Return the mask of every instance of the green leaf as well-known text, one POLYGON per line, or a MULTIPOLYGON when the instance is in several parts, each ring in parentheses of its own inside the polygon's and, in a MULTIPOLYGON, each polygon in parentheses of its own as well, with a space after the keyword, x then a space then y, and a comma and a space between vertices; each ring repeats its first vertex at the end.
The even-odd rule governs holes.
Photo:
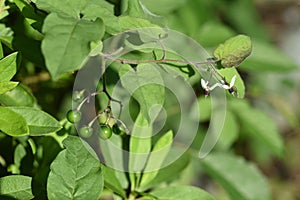
POLYGON ((246 101, 232 100, 230 103, 230 108, 238 118, 242 128, 241 129, 242 131, 250 136, 255 137, 266 144, 270 149, 274 153, 279 156, 282 156, 284 151, 283 139, 281 137, 276 125, 274 121, 260 110, 251 107, 246 101))
POLYGON ((146 20, 154 24, 161 25, 159 26, 164 26, 165 22, 163 17, 156 15, 152 13, 142 4, 140 0, 132 0, 128 1, 128 6, 126 12, 122 15, 125 16, 129 16, 137 18, 141 18, 146 20))
MULTIPOLYGON (((13 35, 14 33, 11 28, 7 27, 3 24, 0 24, 0 41, 4 44, 11 49, 13 49, 12 47, 13 35)), ((2 54, 2 56, 1 59, 3 56, 2 54)))
POLYGON ((163 85, 163 81, 157 66, 149 63, 147 64, 141 64, 137 66, 136 70, 134 70, 128 65, 122 67, 119 72, 121 79, 122 84, 129 92, 138 102, 141 110, 141 114, 147 119, 148 123, 155 119, 160 111, 160 109, 154 109, 153 105, 154 106, 159 105, 163 105, 165 92, 163 85), (151 110, 151 118, 149 113, 151 110))
POLYGON ((250 37, 243 35, 238 35, 227 40, 222 44, 219 45, 215 50, 213 54, 216 59, 221 60, 221 63, 223 67, 229 67, 227 68, 234 67, 238 67, 240 63, 244 60, 251 54, 252 48, 250 37))
POLYGON ((105 186, 106 187, 110 189, 115 193, 119 194, 121 197, 126 198, 126 194, 124 189, 122 187, 119 181, 115 175, 115 174, 114 170, 110 168, 103 165, 102 166, 103 174, 104 178, 104 182, 105 186))
POLYGON ((224 76, 227 82, 230 83, 231 79, 232 81, 233 76, 236 76, 236 81, 235 79, 234 87, 236 90, 236 96, 239 98, 244 98, 245 94, 245 87, 244 83, 237 70, 235 69, 237 68, 227 68, 223 69, 220 69, 219 72, 222 76, 224 76))
POLYGON ((21 167, 21 163, 22 159, 26 156, 27 153, 26 152, 25 146, 24 148, 23 144, 18 144, 15 149, 14 154, 14 164, 19 168, 21 167))
POLYGON ((32 178, 27 176, 19 175, 10 175, 12 176, 8 176, 0 178, 0 198, 2 199, 8 198, 9 200, 9 197, 17 199, 31 199, 34 197, 31 190, 31 184, 32 178))
MULTIPOLYGON (((184 153, 183 155, 179 157, 179 158, 169 165, 159 170, 157 175, 156 175, 154 179, 153 179, 148 183, 140 186, 139 190, 142 191, 144 191, 148 189, 156 186, 160 183, 169 181, 173 179, 181 173, 186 167, 189 164, 190 158, 188 153, 184 153)), ((147 174, 148 173, 144 173, 143 176, 147 174)))
POLYGON ((42 51, 45 57, 46 65, 53 79, 56 80, 64 73, 71 72, 80 68, 83 62, 89 54, 90 50, 90 42, 94 41, 96 42, 101 39, 104 33, 104 27, 103 22, 99 17, 95 21, 91 21, 83 19, 76 19, 54 13, 49 14, 44 22, 43 33, 45 33, 45 37, 42 43, 42 51))
POLYGON ((101 18, 103 21, 106 28, 105 28, 108 33, 113 34, 120 32, 120 28, 119 24, 118 19, 114 14, 114 6, 106 1, 90 0, 74 0, 70 1, 68 0, 64 1, 56 0, 52 0, 51 2, 47 0, 37 0, 37 6, 42 9, 47 11, 52 12, 63 14, 72 17, 76 19, 80 17, 80 13, 83 15, 82 19, 92 20, 96 20, 96 18, 101 18))
POLYGON ((95 158, 95 155, 91 154, 91 149, 88 150, 88 145, 78 137, 73 136, 69 136, 63 143, 66 148, 65 150, 61 151, 53 162, 50 167, 51 169, 48 179, 47 186, 47 191, 49 200, 58 200, 56 199, 64 200, 75 199, 79 200, 94 199, 99 199, 104 186, 103 179, 103 174, 102 174, 100 161, 95 158))
POLYGON ((191 186, 171 186, 169 187, 164 188, 153 190, 155 191, 150 192, 150 194, 154 196, 158 199, 175 200, 183 199, 196 200, 214 200, 214 199, 210 194, 203 190, 199 188, 191 186))
POLYGON ((9 109, 22 116, 27 122, 29 129, 29 135, 34 136, 50 133, 60 130, 62 128, 60 124, 57 120, 47 113, 36 108, 28 107, 6 107, 9 109))
POLYGON ((4 57, 3 46, 1 42, 0 43, 0 59, 2 59, 4 57))
POLYGON ((217 143, 216 145, 221 149, 225 150, 229 149, 234 142, 238 139, 239 133, 239 128, 237 120, 235 116, 230 110, 226 111, 226 116, 223 128, 217 143))
POLYGON ((52 1, 46 0, 37 0, 36 3, 37 7, 41 9, 45 10, 51 13, 57 13, 66 15, 71 17, 78 18, 79 18, 80 11, 84 9, 85 5, 87 4, 87 0, 80 0, 82 1, 76 0, 67 0, 63 1, 57 0, 50 0, 52 1))
POLYGON ((9 91, 4 94, 0 95, 0 103, 7 106, 26 106, 31 107, 35 105, 36 104, 36 100, 27 87, 21 84, 18 84, 13 90, 9 91))
POLYGON ((95 0, 90 3, 87 4, 85 8, 82 12, 84 14, 84 18, 93 20, 99 17, 103 20, 105 27, 106 32, 113 35, 118 33, 121 31, 119 23, 119 18, 114 15, 114 6, 109 3, 105 1, 101 1, 95 0))
POLYGON ((211 115, 211 108, 212 110, 211 100, 210 98, 200 97, 198 100, 199 109, 200 113, 200 117, 199 121, 201 122, 208 121, 210 119, 211 115))
POLYGON ((1 60, 0 61, 0 81, 3 82, 11 80, 11 79, 16 73, 18 64, 17 61, 18 51, 7 56, 1 60))
POLYGON ((141 28, 155 27, 155 28, 160 26, 158 26, 145 19, 129 16, 124 16, 119 18, 120 26, 123 31, 128 30, 136 29, 141 28))
POLYGON ((140 185, 142 186, 147 184, 153 180, 156 176, 158 174, 159 170, 170 150, 173 139, 173 131, 169 131, 162 136, 161 136, 152 149, 148 159, 147 164, 144 170, 145 173, 143 174, 140 185))
POLYGON ((129 147, 130 151, 129 166, 130 172, 141 172, 144 168, 148 158, 151 148, 151 147, 152 125, 148 123, 144 116, 141 114, 139 114, 136 120, 133 128, 131 134, 129 147))
POLYGON ((204 46, 208 47, 212 47, 216 46, 226 40, 235 35, 234 31, 232 30, 227 26, 219 22, 211 21, 209 21, 204 24, 201 27, 200 31, 197 33, 196 38, 199 43, 204 46))
POLYGON ((18 82, 0 82, 0 95, 5 93, 11 90, 17 86, 18 84, 18 82))
POLYGON ((11 136, 21 136, 28 135, 29 133, 29 128, 27 125, 25 118, 24 118, 19 114, 15 112, 8 108, 4 107, 0 107, 0 114, 1 112, 0 119, 0 130, 7 134, 11 136))
POLYGON ((207 157, 202 160, 201 161, 206 172, 224 187, 224 188, 229 194, 233 200, 247 199, 248 200, 270 200, 271 198, 270 192, 266 181, 263 176, 253 164, 246 162, 243 158, 228 154, 222 153, 210 153, 207 157))
MULTIPOLYGON (((127 144, 129 144, 129 140, 128 142, 129 137, 126 136, 125 138, 119 136, 115 134, 113 134, 111 138, 108 140, 103 140, 103 139, 99 137, 98 141, 99 141, 98 145, 104 160, 105 160, 105 165, 115 170, 113 172, 117 179, 123 188, 127 188, 128 186, 128 180, 125 173, 123 173, 128 166, 126 166, 122 164, 120 164, 120 161, 127 160, 128 158, 129 157, 123 158, 125 157, 124 152, 120 150, 123 149, 127 151, 129 147, 127 149, 127 144), (126 140, 126 147, 124 147, 124 142, 121 140, 126 140)), ((112 181, 114 180, 110 180, 108 184, 112 181)), ((106 170, 110 172, 112 171, 108 170, 106 170)))
POLYGON ((177 1, 171 0, 163 0, 165 1, 157 0, 150 0, 152 1, 145 0, 141 0, 141 4, 142 2, 148 9, 156 14, 164 15, 164 16, 169 13, 170 13, 175 10, 183 6, 188 1, 186 0, 175 0, 177 1))
POLYGON ((0 8, 0 19, 2 19, 6 17, 8 14, 9 16, 9 12, 7 11, 9 8, 10 7, 5 5, 5 1, 1 1, 0 8))
MULTIPOLYGON (((33 187, 35 192, 34 194, 36 199, 47 199, 47 189, 46 191, 47 184, 47 180, 50 170, 50 165, 55 158, 62 149, 59 143, 51 136, 46 135, 48 136, 41 137, 40 136, 38 140, 34 140, 37 142, 37 151, 35 155, 36 160, 38 163, 38 167, 37 167, 34 179, 32 186, 33 187)), ((56 134, 52 134, 57 136, 59 136, 56 134)), ((65 134, 65 138, 66 136, 68 134, 65 134)))
MULTIPOLYGON (((258 10, 254 1, 250 0, 244 0, 242 1, 223 1, 222 10, 224 14, 224 16, 223 16, 230 25, 239 32, 244 33, 250 34, 253 38, 257 38, 261 40, 270 40, 270 35, 266 27, 262 22, 261 20, 261 16, 258 10)), ((218 5, 222 5, 220 4, 215 4, 218 5)))
POLYGON ((253 43, 253 51, 250 57, 243 62, 240 67, 244 70, 250 71, 253 72, 282 72, 289 71, 293 70, 297 68, 296 64, 275 46, 268 43, 256 40, 254 40, 253 43))
POLYGON ((36 31, 37 36, 39 34, 42 40, 43 35, 39 32, 41 32, 42 25, 45 15, 44 13, 38 12, 37 13, 36 8, 28 3, 27 1, 19 0, 14 0, 14 2, 19 9, 22 14, 27 22, 29 24, 36 30, 40 31, 38 32, 36 31))

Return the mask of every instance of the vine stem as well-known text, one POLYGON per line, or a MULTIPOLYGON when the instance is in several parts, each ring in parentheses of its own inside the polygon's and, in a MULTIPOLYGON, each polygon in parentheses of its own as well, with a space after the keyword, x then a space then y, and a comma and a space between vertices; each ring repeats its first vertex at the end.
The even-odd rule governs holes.
MULTIPOLYGON (((112 57, 110 54, 102 54, 100 55, 104 58, 102 59, 107 59, 113 61, 118 62, 122 64, 133 64, 152 63, 169 63, 173 62, 178 63, 189 64, 195 66, 197 69, 202 70, 204 69, 199 66, 201 65, 205 65, 209 64, 214 65, 221 60, 210 60, 198 62, 189 61, 176 59, 169 59, 165 58, 165 50, 164 53, 161 59, 147 60, 132 60, 116 58, 112 57)), ((219 73, 216 68, 212 66, 210 67, 213 72, 214 75, 221 84, 228 84, 224 77, 219 73)))
POLYGON ((77 106, 76 110, 79 111, 85 102, 89 102, 90 97, 95 96, 104 92, 103 90, 99 91, 98 91, 90 94, 83 99, 81 103, 77 106))
POLYGON ((121 101, 118 100, 111 97, 111 96, 107 90, 106 83, 106 76, 105 69, 106 63, 106 59, 103 55, 102 58, 102 80, 103 90, 102 90, 106 95, 108 99, 108 103, 107 107, 110 108, 111 106, 111 101, 117 102, 120 106, 120 114, 122 111, 123 105, 121 101))
POLYGON ((209 64, 214 64, 219 60, 214 61, 208 60, 210 61, 205 61, 197 62, 189 61, 174 59, 167 59, 163 57, 162 59, 154 60, 131 60, 116 58, 111 57, 111 55, 107 54, 103 54, 102 56, 106 59, 107 59, 118 62, 122 64, 133 64, 150 63, 168 63, 173 62, 187 64, 196 65, 194 66, 209 64))

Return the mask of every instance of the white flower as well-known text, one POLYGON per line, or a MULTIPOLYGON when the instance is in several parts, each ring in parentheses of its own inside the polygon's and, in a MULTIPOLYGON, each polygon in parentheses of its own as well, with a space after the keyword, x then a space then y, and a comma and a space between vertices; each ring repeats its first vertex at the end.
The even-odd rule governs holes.
POLYGON ((231 80, 229 86, 228 84, 224 84, 223 83, 222 88, 227 89, 232 89, 234 85, 236 79, 236 75, 234 75, 231 80))
POLYGON ((235 92, 234 85, 236 79, 236 75, 234 75, 231 80, 229 86, 225 79, 220 81, 222 83, 215 83, 214 85, 210 86, 209 81, 205 81, 204 79, 201 79, 201 85, 202 87, 205 91, 205 96, 209 95, 210 92, 217 87, 224 88, 222 89, 229 90, 230 93, 234 93, 235 92))
POLYGON ((205 79, 201 79, 201 85, 203 89, 208 90, 209 90, 209 82, 204 80, 205 79))

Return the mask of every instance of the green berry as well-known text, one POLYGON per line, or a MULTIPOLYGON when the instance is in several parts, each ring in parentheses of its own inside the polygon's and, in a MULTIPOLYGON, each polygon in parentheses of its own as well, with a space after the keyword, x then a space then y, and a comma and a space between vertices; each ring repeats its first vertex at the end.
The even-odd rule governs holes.
POLYGON ((116 123, 115 123, 112 128, 113 133, 117 135, 122 135, 120 136, 125 135, 125 130, 123 126, 119 125, 116 123))
POLYGON ((98 119, 99 124, 102 125, 106 124, 108 119, 108 115, 105 111, 104 113, 100 114, 97 119, 98 119))
POLYGON ((81 136, 85 138, 89 138, 93 133, 93 128, 87 126, 83 126, 80 130, 80 136, 81 136))
POLYGON ((69 110, 67 114, 67 118, 69 122, 74 123, 79 122, 81 118, 81 112, 79 111, 73 110, 69 110))
POLYGON ((102 125, 104 126, 100 126, 98 134, 99 137, 103 139, 108 139, 112 136, 112 132, 111 128, 106 125, 102 125))

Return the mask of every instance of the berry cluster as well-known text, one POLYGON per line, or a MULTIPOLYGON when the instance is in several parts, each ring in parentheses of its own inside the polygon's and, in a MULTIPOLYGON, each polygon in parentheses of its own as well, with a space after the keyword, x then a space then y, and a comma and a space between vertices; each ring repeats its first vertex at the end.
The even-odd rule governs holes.
MULTIPOLYGON (((94 123, 94 122, 98 121, 100 127, 97 133, 98 136, 103 139, 109 139, 112 135, 113 133, 121 136, 126 134, 127 130, 124 123, 119 119, 113 116, 110 107, 110 103, 105 110, 104 108, 104 111, 100 111, 96 116, 95 118, 91 120, 88 124, 81 127, 79 131, 80 136, 87 138, 91 137, 94 131, 92 127, 94 123)), ((79 104, 77 108, 73 110, 69 110, 66 115, 67 119, 70 123, 76 123, 80 122, 81 118, 81 112, 80 110, 83 104, 92 96, 96 96, 96 95, 101 93, 102 92, 98 92, 88 95, 90 96, 84 97, 84 90, 80 91, 75 91, 73 94, 73 101, 78 102, 79 102, 79 104)))

